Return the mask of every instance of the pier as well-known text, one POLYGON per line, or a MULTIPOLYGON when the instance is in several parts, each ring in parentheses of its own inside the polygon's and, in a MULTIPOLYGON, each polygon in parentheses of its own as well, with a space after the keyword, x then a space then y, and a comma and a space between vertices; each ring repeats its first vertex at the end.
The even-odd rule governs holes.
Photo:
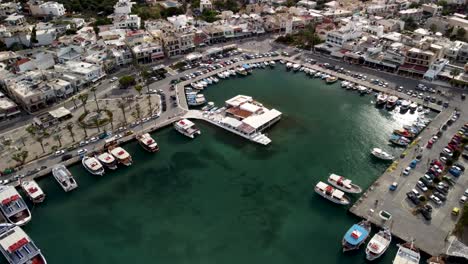
POLYGON ((452 207, 460 207, 459 200, 468 183, 468 179, 462 176, 458 178, 456 184, 451 188, 446 202, 439 207, 428 201, 433 208, 432 221, 427 221, 416 211, 416 207, 406 197, 406 193, 414 189, 419 178, 423 176, 429 167, 430 160, 438 158, 440 152, 463 123, 468 120, 458 121, 447 129, 431 149, 424 148, 426 143, 452 115, 452 111, 447 110, 442 112, 422 131, 417 140, 404 151, 405 157, 397 160, 369 187, 350 209, 350 213, 369 220, 378 227, 389 226, 393 235, 403 240, 408 241, 414 240, 416 246, 423 251, 431 255, 437 255, 445 253, 449 243, 448 239, 456 223, 458 218, 451 215, 452 207), (402 172, 416 156, 422 154, 422 158, 418 165, 411 172, 409 176, 403 176, 402 172), (392 216, 391 222, 386 222, 378 216, 381 210, 389 212, 392 216), (394 182, 399 183, 396 191, 389 191, 389 186, 394 182))

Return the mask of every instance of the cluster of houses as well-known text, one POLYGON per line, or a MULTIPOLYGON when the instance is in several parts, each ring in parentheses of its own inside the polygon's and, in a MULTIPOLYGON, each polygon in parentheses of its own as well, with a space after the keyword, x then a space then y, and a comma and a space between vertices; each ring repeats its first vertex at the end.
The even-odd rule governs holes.
MULTIPOLYGON (((20 109, 32 113, 45 108, 99 81, 109 72, 134 63, 157 63, 164 59, 194 52, 197 48, 238 39, 272 33, 277 34, 292 34, 312 24, 323 43, 315 46, 314 50, 352 63, 363 64, 402 74, 421 77, 431 81, 449 80, 459 86, 468 87, 468 67, 464 67, 468 60, 468 33, 461 37, 459 31, 468 29, 468 18, 460 14, 441 16, 442 7, 434 4, 418 4, 419 0, 376 0, 364 2, 353 0, 330 1, 318 7, 316 1, 300 0, 296 5, 288 7, 286 0, 252 0, 238 13, 227 11, 219 12, 217 21, 209 23, 191 15, 190 9, 186 14, 155 20, 143 20, 136 14, 131 13, 134 3, 129 0, 118 0, 114 6, 114 12, 109 17, 111 24, 94 27, 83 19, 68 15, 63 5, 56 2, 37 0, 31 0, 24 5, 14 2, 0 3, 0 40, 9 51, 0 52, 0 120, 7 119, 20 113, 20 109), (412 19, 420 28, 409 30, 404 28, 412 19), (451 41, 449 34, 456 34, 459 40, 451 41)), ((201 0, 197 11, 209 10, 214 8, 210 0, 201 0)), ((465 0, 447 0, 449 4, 464 6, 465 0)), ((171 7, 181 3, 166 1, 160 5, 171 7)))

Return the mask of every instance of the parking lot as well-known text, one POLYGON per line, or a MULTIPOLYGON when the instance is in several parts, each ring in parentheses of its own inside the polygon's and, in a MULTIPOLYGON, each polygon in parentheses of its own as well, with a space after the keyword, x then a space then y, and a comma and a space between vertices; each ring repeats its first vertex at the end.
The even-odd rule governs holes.
MULTIPOLYGON (((435 179, 443 166, 446 171, 449 166, 440 158, 449 155, 443 152, 448 144, 463 125, 468 122, 468 118, 462 115, 449 126, 445 126, 447 121, 452 118, 452 111, 446 110, 438 115, 426 129, 421 133, 419 142, 406 149, 406 156, 400 160, 394 170, 387 170, 366 192, 350 210, 350 211, 359 216, 370 219, 374 224, 390 226, 395 236, 408 241, 414 239, 417 247, 432 255, 442 254, 447 246, 446 241, 450 235, 459 216, 452 214, 453 208, 463 208, 460 200, 468 186, 468 178, 462 171, 458 177, 452 176, 450 172, 446 174, 446 179, 442 179, 442 174, 435 179), (378 214, 382 211, 389 212, 392 216, 391 222, 385 222, 378 214), (419 160, 407 175, 403 175, 404 170, 419 156, 419 160), (430 148, 426 147, 428 142, 437 134, 439 135, 430 148), (427 204, 433 209, 429 212, 421 212, 427 204), (440 167, 437 173, 438 168, 430 165, 435 160, 440 167), (398 185, 393 192, 389 187, 394 183, 398 185), (424 185, 417 186, 420 180, 424 185), (412 195, 413 190, 418 193, 412 195), (442 184, 449 187, 442 187, 442 184)), ((468 166, 467 160, 461 157, 457 162, 463 167, 468 166)))

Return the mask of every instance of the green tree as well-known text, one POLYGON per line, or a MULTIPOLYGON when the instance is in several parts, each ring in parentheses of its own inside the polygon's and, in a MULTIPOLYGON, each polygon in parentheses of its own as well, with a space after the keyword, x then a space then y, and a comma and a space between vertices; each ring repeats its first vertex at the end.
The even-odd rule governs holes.
POLYGON ((74 123, 69 122, 68 124, 67 122, 66 128, 69 132, 71 137, 72 137, 72 141, 75 142, 75 137, 74 139, 75 134, 73 130, 74 125, 72 124, 74 123))
POLYGON ((123 76, 119 79, 119 83, 123 88, 127 88, 134 84, 135 82, 135 78, 132 76, 130 76, 126 75, 128 76, 123 76))
POLYGON ((18 165, 24 165, 29 153, 28 151, 24 150, 13 154, 12 159, 17 162, 18 162, 18 165))
POLYGON ((136 118, 139 119, 141 118, 141 109, 139 104, 138 103, 135 105, 135 109, 136 113, 135 111, 136 115, 136 118))
POLYGON ((203 10, 202 15, 201 13, 200 19, 205 21, 209 23, 210 23, 214 22, 218 20, 217 14, 219 14, 214 10, 203 10))
POLYGON ((139 96, 141 96, 141 94, 143 87, 141 85, 137 85, 133 87, 135 88, 134 89, 138 92, 139 96))
POLYGON ((152 106, 151 96, 149 93, 147 96, 149 109, 150 113, 151 115, 153 111, 152 106))
POLYGON ((107 112, 109 120, 111 125, 111 129, 114 130, 113 123, 114 119, 113 118, 113 112, 111 111, 109 111, 107 112))
POLYGON ((414 31, 417 27, 418 26, 416 22, 414 21, 413 17, 410 17, 403 21, 405 21, 405 27, 404 25, 405 30, 412 31, 414 31))
POLYGON ((72 96, 71 99, 74 105, 75 109, 78 108, 77 103, 76 105, 76 100, 77 100, 76 96, 72 96))
POLYGON ((465 38, 466 31, 465 29, 460 27, 460 28, 457 29, 455 37, 458 40, 463 41, 465 38))
POLYGON ((124 119, 124 123, 127 124, 126 111, 125 112, 126 105, 123 100, 120 100, 117 105, 119 109, 120 108, 121 109, 124 119))
POLYGON ((98 90, 94 87, 93 86, 90 90, 93 92, 95 103, 98 111, 100 110, 99 105, 96 94, 96 90, 98 90))
POLYGON ((98 133, 100 133, 100 123, 98 118, 95 118, 93 121, 93 122, 98 130, 98 133))
POLYGON ((150 91, 149 86, 150 82, 151 74, 148 70, 143 70, 142 72, 141 70, 141 75, 143 79, 147 89, 148 94, 150 91))
POLYGON ((436 24, 431 24, 429 28, 431 32, 436 33, 437 32, 437 28, 436 24))
POLYGON ((86 126, 82 125, 81 124, 78 120, 77 123, 81 128, 82 128, 84 133, 84 137, 87 138, 88 136, 86 126))
POLYGON ((83 107, 86 113, 87 112, 88 112, 86 108, 86 104, 88 100, 88 95, 87 93, 83 93, 79 95, 78 98, 82 103, 83 107))
POLYGON ((62 141, 61 143, 62 135, 59 133, 55 134, 54 133, 53 139, 59 143, 59 147, 62 147, 62 141))
POLYGON ((453 71, 452 69, 450 73, 452 76, 452 80, 451 78, 452 84, 456 76, 458 76, 460 74, 460 70, 458 69, 453 69, 453 71))

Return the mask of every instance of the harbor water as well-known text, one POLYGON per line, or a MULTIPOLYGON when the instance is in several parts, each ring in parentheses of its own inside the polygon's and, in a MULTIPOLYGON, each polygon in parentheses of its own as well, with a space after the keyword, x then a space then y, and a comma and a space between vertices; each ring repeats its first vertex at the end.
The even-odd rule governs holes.
MULTIPOLYGON (((347 254, 341 253, 341 239, 349 227, 359 220, 348 213, 347 208, 333 204, 314 193, 314 185, 320 180, 325 182, 330 173, 339 174, 366 188, 390 165, 375 159, 369 154, 372 148, 379 147, 398 156, 403 150, 388 145, 388 139, 393 130, 412 123, 417 115, 393 113, 374 107, 374 95, 360 96, 355 92, 342 89, 338 82, 328 86, 324 81, 308 77, 302 73, 287 72, 278 64, 275 69, 256 70, 252 76, 232 78, 208 87, 204 92, 206 99, 221 107, 225 100, 239 94, 249 95, 266 106, 284 112, 281 121, 266 132, 273 142, 268 146, 262 146, 201 121, 194 121, 202 129, 202 135, 192 141, 169 127, 152 134, 160 146, 160 153, 148 154, 135 141, 123 146, 133 157, 134 165, 120 168, 101 177, 89 175, 80 164, 70 168, 79 184, 78 189, 65 194, 51 176, 38 181, 48 196, 45 202, 32 208, 33 220, 24 228, 41 248, 49 263, 81 264, 86 263, 111 263, 115 264, 142 263, 200 264, 259 263, 281 264, 338 263, 354 264, 365 263, 364 245, 358 251, 347 254)), ((391 263, 397 249, 394 243, 384 256, 374 263, 391 263)), ((353 203, 360 196, 352 195, 353 203)))

